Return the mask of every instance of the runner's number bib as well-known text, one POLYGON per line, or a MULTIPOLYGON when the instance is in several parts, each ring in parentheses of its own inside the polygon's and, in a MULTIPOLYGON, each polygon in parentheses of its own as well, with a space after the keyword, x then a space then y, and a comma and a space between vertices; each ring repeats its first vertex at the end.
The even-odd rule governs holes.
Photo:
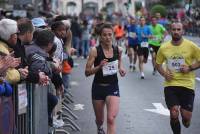
POLYGON ((136 38, 136 33, 132 32, 129 32, 129 37, 134 38, 136 38))
POLYGON ((185 60, 183 59, 168 59, 168 63, 166 64, 168 64, 168 68, 171 70, 172 70, 176 72, 180 72, 180 68, 182 64, 183 66, 185 64, 185 60))
POLYGON ((108 64, 102 67, 104 68, 102 69, 103 71, 103 76, 106 76, 116 74, 118 71, 118 60, 114 60, 116 61, 108 62, 108 64))
POLYGON ((146 48, 148 48, 148 42, 141 42, 141 47, 146 48))
POLYGON ((152 40, 158 42, 162 41, 161 40, 161 38, 157 36, 155 36, 155 38, 154 36, 152 40))

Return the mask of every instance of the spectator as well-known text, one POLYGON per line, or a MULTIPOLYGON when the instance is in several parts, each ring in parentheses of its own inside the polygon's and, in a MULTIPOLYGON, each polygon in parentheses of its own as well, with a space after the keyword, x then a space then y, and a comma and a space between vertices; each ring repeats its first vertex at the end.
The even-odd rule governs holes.
MULTIPOLYGON (((7 55, 12 51, 12 46, 16 44, 17 42, 17 34, 18 30, 17 26, 17 22, 13 20, 9 19, 2 19, 0 22, 0 52, 1 52, 7 55)), ((13 67, 7 70, 5 79, 9 81, 8 82, 12 84, 20 81, 20 77, 22 78, 26 78, 28 74, 28 70, 26 68, 24 69, 20 68, 17 70, 13 67)), ((18 62, 20 63, 20 57, 18 62)))
POLYGON ((82 49, 84 58, 86 59, 88 55, 89 51, 89 44, 90 34, 87 20, 84 20, 83 22, 83 26, 81 32, 82 30, 82 37, 81 35, 82 39, 82 49))
POLYGON ((81 52, 80 49, 81 49, 80 45, 81 31, 80 25, 78 23, 78 19, 76 16, 72 21, 71 25, 72 37, 73 49, 74 47, 77 51, 77 56, 81 56, 81 52))
MULTIPOLYGON (((21 67, 25 67, 28 66, 27 57, 26 59, 25 52, 25 48, 28 44, 29 46, 31 41, 32 42, 33 37, 34 27, 31 21, 32 20, 26 19, 28 18, 25 18, 18 20, 18 28, 19 30, 17 43, 13 48, 15 52, 15 56, 18 57, 20 57, 22 60, 21 67)), ((48 76, 43 73, 45 72, 34 73, 31 71, 30 70, 26 80, 33 83, 39 83, 43 85, 44 85, 48 84, 49 80, 48 76)))
MULTIPOLYGON (((27 47, 26 50, 26 55, 28 58, 29 63, 30 67, 30 70, 37 73, 40 71, 44 72, 44 73, 50 77, 56 88, 58 88, 58 87, 63 84, 58 82, 61 80, 57 79, 57 74, 56 76, 52 73, 53 71, 50 65, 50 62, 53 61, 49 56, 49 52, 51 52, 54 47, 53 41, 55 36, 51 31, 47 30, 44 30, 40 32, 39 31, 38 36, 33 44, 33 45, 27 47)), ((58 101, 57 97, 50 93, 48 93, 48 109, 49 125, 52 126, 52 117, 51 115, 54 108, 58 102, 58 101)))
MULTIPOLYGON (((1 56, 3 55, 8 58, 9 56, 12 56, 12 52, 11 54, 12 49, 11 46, 16 44, 17 38, 17 31, 18 33, 17 25, 16 21, 9 19, 2 19, 0 22, 0 48, 1 56)), ((14 129, 13 123, 14 119, 13 106, 12 101, 12 97, 8 96, 2 96, 4 97, 0 97, 0 121, 0 133, 7 134, 12 134, 14 129)), ((5 73, 5 80, 12 84, 14 84, 20 81, 20 77, 22 78, 26 78, 27 74, 27 69, 15 69, 20 63, 21 62, 20 58, 12 58, 10 57, 12 62, 13 59, 13 63, 9 65, 9 66, 5 73)))

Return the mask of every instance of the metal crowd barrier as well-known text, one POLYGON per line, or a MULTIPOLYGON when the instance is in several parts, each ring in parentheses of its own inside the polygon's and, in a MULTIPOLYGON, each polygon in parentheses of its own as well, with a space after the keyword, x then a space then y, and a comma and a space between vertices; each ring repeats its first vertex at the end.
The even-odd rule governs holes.
POLYGON ((47 134, 48 132, 48 123, 47 98, 48 86, 42 86, 29 83, 21 83, 23 84, 19 84, 14 87, 13 102, 14 106, 15 118, 15 133, 18 134, 47 134))
MULTIPOLYGON (((22 83, 14 86, 14 92, 12 97, 0 97, 0 130, 1 129, 2 125, 4 130, 1 130, 0 131, 0 134, 48 134, 48 113, 47 94, 50 88, 50 84, 49 86, 41 86, 37 84, 26 83, 22 83), (5 128, 5 123, 6 123, 6 127, 5 128), (8 122, 4 122, 4 121, 8 121, 8 122), (14 124, 14 128, 13 130, 13 126, 14 124)), ((68 103, 73 103, 72 96, 70 93, 69 96, 65 96, 62 100, 61 105, 62 105, 61 110, 61 116, 65 123, 63 127, 61 128, 55 128, 54 134, 58 132, 69 134, 69 133, 66 128, 71 128, 71 130, 76 131, 81 131, 80 127, 78 126, 74 120, 77 120, 78 118, 73 112, 71 108, 68 105, 68 103)))

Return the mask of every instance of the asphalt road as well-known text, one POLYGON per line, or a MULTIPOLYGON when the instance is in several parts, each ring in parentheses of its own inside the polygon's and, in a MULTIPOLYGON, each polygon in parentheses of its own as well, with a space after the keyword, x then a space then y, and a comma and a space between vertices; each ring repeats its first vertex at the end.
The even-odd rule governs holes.
MULTIPOLYGON (((120 93, 120 110, 116 120, 117 124, 117 134, 172 134, 169 122, 169 114, 165 104, 163 93, 163 88, 162 84, 164 79, 158 74, 153 77, 152 72, 151 59, 145 66, 145 79, 143 80, 140 79, 140 75, 138 69, 134 72, 130 72, 128 69, 128 59, 125 55, 123 59, 125 68, 127 69, 127 73, 126 77, 122 78, 119 77, 120 93)), ((84 74, 85 64, 86 60, 80 59, 76 59, 75 62, 79 63, 78 67, 74 68, 71 79, 71 83, 72 87, 71 91, 73 94, 75 103, 69 106, 73 109, 77 104, 81 104, 82 108, 76 108, 74 112, 79 118, 79 119, 75 121, 81 128, 81 132, 70 132, 73 134, 96 134, 96 130, 95 119, 92 107, 91 98, 91 88, 93 77, 85 77, 84 74)), ((197 77, 195 101, 191 128, 185 129, 182 125, 182 134, 200 134, 200 86, 200 82, 197 77)), ((200 71, 198 69, 196 77, 200 76, 200 71)), ((198 42, 200 40, 195 38, 194 41, 198 42)), ((106 128, 106 119, 104 127, 106 128)))

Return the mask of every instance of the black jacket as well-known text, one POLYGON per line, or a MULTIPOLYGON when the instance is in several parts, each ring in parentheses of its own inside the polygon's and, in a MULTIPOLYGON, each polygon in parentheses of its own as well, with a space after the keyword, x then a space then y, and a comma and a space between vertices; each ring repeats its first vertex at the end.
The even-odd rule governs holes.
POLYGON ((59 74, 57 74, 53 72, 51 67, 50 64, 53 61, 46 52, 37 45, 35 44, 33 44, 27 47, 26 48, 25 50, 26 54, 27 59, 28 57, 28 62, 30 70, 35 73, 38 73, 40 71, 44 72, 48 77, 49 75, 49 79, 50 77, 53 84, 54 84, 55 88, 57 88, 63 84, 62 79, 59 74))
MULTIPOLYGON (((20 57, 21 59, 21 63, 19 67, 17 68, 23 68, 27 66, 28 66, 28 64, 25 52, 25 47, 31 44, 26 43, 28 44, 22 44, 21 40, 19 39, 18 38, 17 43, 14 47, 13 45, 12 47, 14 51, 15 57, 18 58, 20 57)), ((32 72, 29 68, 29 73, 26 79, 26 81, 33 83, 38 83, 39 81, 39 74, 36 72, 32 72)))

